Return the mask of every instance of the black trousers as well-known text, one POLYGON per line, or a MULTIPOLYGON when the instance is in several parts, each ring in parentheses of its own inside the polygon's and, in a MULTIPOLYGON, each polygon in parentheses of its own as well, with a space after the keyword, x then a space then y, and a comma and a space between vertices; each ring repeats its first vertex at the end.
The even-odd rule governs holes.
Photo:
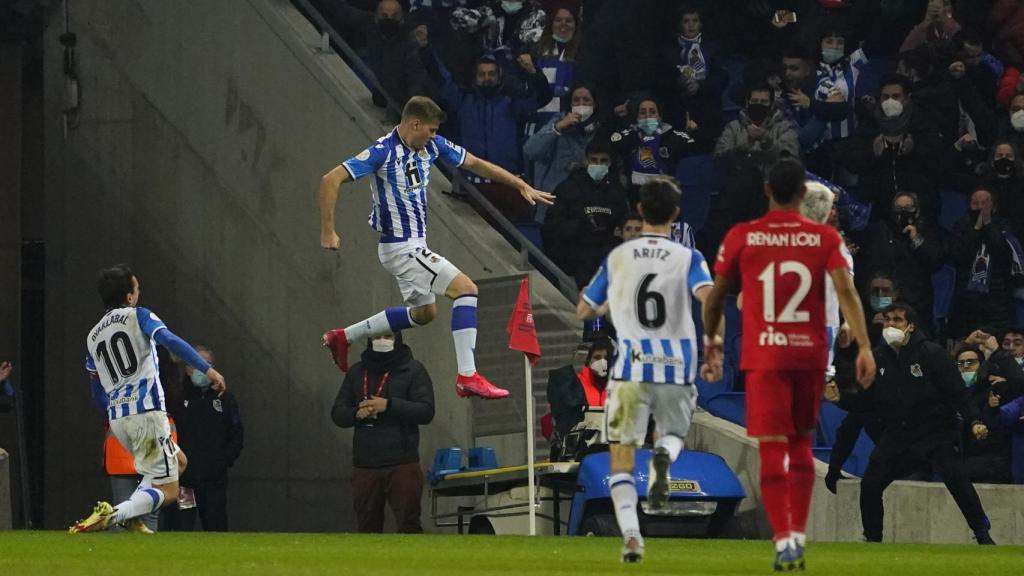
MULTIPOLYGON (((861 483, 860 504, 864 536, 869 542, 880 542, 882 538, 884 509, 883 504, 883 491, 894 481, 911 473, 921 464, 922 456, 909 448, 905 453, 888 453, 884 461, 872 457, 861 483)), ((932 465, 953 497, 971 529, 976 533, 988 531, 988 521, 977 493, 968 476, 966 468, 956 447, 952 442, 941 442, 923 456, 924 460, 932 465)))
POLYGON ((219 532, 228 532, 227 503, 227 482, 205 482, 193 488, 195 492, 196 507, 180 511, 175 504, 165 509, 172 512, 168 516, 168 522, 171 529, 181 531, 194 531, 197 518, 198 518, 204 531, 219 532))

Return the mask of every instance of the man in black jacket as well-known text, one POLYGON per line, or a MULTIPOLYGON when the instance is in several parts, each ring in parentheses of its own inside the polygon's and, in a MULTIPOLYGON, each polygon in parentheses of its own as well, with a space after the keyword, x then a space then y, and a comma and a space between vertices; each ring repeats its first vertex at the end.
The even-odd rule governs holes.
MULTIPOLYGON (((189 464, 180 480, 183 492, 190 494, 185 500, 194 500, 194 507, 181 509, 176 518, 177 530, 192 531, 197 514, 205 531, 228 531, 227 502, 228 471, 242 452, 244 432, 237 401, 230 390, 219 394, 210 388, 210 382, 205 374, 186 366, 187 381, 184 385, 183 404, 177 424, 180 445, 189 457, 189 464)), ((212 367, 215 362, 213 351, 203 346, 196 346, 197 351, 212 367)))
POLYGON ((424 477, 419 458, 419 426, 429 424, 434 417, 434 399, 432 382, 424 366, 414 358, 410 348, 403 343, 400 331, 397 335, 385 335, 371 340, 360 361, 350 368, 336 398, 331 415, 336 425, 343 428, 355 427, 353 442, 352 497, 360 533, 383 532, 386 501, 393 512, 399 533, 422 533, 420 518, 424 477))
POLYGON ((546 252, 559 267, 575 280, 580 287, 586 285, 602 261, 619 240, 615 234, 624 222, 628 211, 626 192, 619 183, 617 175, 609 172, 612 163, 612 146, 606 139, 595 138, 586 147, 586 164, 571 171, 569 177, 556 187, 554 192, 558 199, 557 203, 548 209, 542 232, 546 252))
POLYGON ((975 191, 970 195, 968 215, 956 225, 947 243, 949 257, 956 269, 956 291, 953 303, 952 337, 965 337, 977 328, 1008 329, 1014 318, 1013 292, 1024 280, 1024 271, 1021 267, 1024 253, 1007 220, 1001 217, 996 199, 990 191, 982 188, 975 191))
POLYGON ((865 540, 879 543, 882 539, 883 515, 883 491, 895 480, 905 475, 916 464, 927 462, 934 466, 972 529, 979 544, 993 544, 989 531, 989 523, 977 494, 967 475, 959 450, 960 427, 956 414, 971 424, 971 433, 980 438, 989 432, 967 400, 967 391, 951 357, 941 346, 928 341, 916 329, 916 313, 906 303, 895 303, 885 311, 884 343, 874 349, 879 374, 873 385, 865 391, 844 393, 839 400, 840 406, 850 411, 867 412, 877 411, 884 420, 884 429, 873 453, 861 484, 860 503, 865 540))

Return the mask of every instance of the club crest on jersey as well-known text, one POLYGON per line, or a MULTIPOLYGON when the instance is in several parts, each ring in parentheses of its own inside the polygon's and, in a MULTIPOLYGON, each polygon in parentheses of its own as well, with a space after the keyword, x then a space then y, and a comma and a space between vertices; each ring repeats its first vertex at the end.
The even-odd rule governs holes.
POLYGON ((766 331, 762 331, 759 336, 759 346, 765 347, 782 346, 789 346, 789 340, 785 334, 776 332, 772 326, 768 326, 766 331))
POLYGON ((923 373, 920 364, 914 364, 910 366, 910 371, 913 376, 919 378, 923 377, 923 373))
POLYGON ((369 159, 371 155, 370 151, 367 149, 357 155, 356 158, 357 160, 364 161, 369 160, 369 159))
POLYGON ((222 401, 219 399, 214 399, 212 405, 215 410, 220 413, 224 412, 223 411, 222 401))

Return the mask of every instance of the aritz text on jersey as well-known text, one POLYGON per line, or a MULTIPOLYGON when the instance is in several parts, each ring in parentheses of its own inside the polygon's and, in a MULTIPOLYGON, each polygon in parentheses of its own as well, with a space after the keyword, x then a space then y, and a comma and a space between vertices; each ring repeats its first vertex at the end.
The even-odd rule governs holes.
POLYGON ((683 366, 683 359, 671 356, 650 354, 646 354, 633 348, 631 355, 631 359, 633 363, 646 364, 657 364, 669 366, 683 366))
POLYGON ((671 255, 671 251, 661 248, 633 248, 633 256, 634 260, 639 259, 655 259, 665 261, 671 255))
POLYGON ((747 246, 754 246, 785 247, 820 247, 822 243, 821 235, 817 233, 802 232, 774 232, 752 231, 747 233, 747 246))
POLYGON ((129 316, 125 314, 113 314, 103 320, 103 322, 95 328, 90 337, 91 341, 95 341, 101 331, 114 324, 126 325, 129 318, 129 316))

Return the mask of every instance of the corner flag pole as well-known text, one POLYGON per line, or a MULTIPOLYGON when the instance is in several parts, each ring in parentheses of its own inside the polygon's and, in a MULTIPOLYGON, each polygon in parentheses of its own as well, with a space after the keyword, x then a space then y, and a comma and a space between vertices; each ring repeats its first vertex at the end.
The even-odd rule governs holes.
POLYGON ((528 355, 523 355, 525 375, 525 389, 527 417, 527 433, 526 437, 527 445, 528 473, 529 531, 530 536, 536 536, 536 498, 535 465, 535 450, 534 427, 535 417, 534 413, 535 403, 533 394, 532 369, 528 355))
POLYGON ((541 354, 530 301, 529 276, 522 278, 516 303, 506 329, 509 335, 509 349, 522 352, 524 356, 524 370, 527 431, 526 435, 527 447, 527 455, 528 487, 530 536, 536 535, 536 508, 537 504, 535 458, 535 402, 533 394, 532 365, 539 361, 541 354))

